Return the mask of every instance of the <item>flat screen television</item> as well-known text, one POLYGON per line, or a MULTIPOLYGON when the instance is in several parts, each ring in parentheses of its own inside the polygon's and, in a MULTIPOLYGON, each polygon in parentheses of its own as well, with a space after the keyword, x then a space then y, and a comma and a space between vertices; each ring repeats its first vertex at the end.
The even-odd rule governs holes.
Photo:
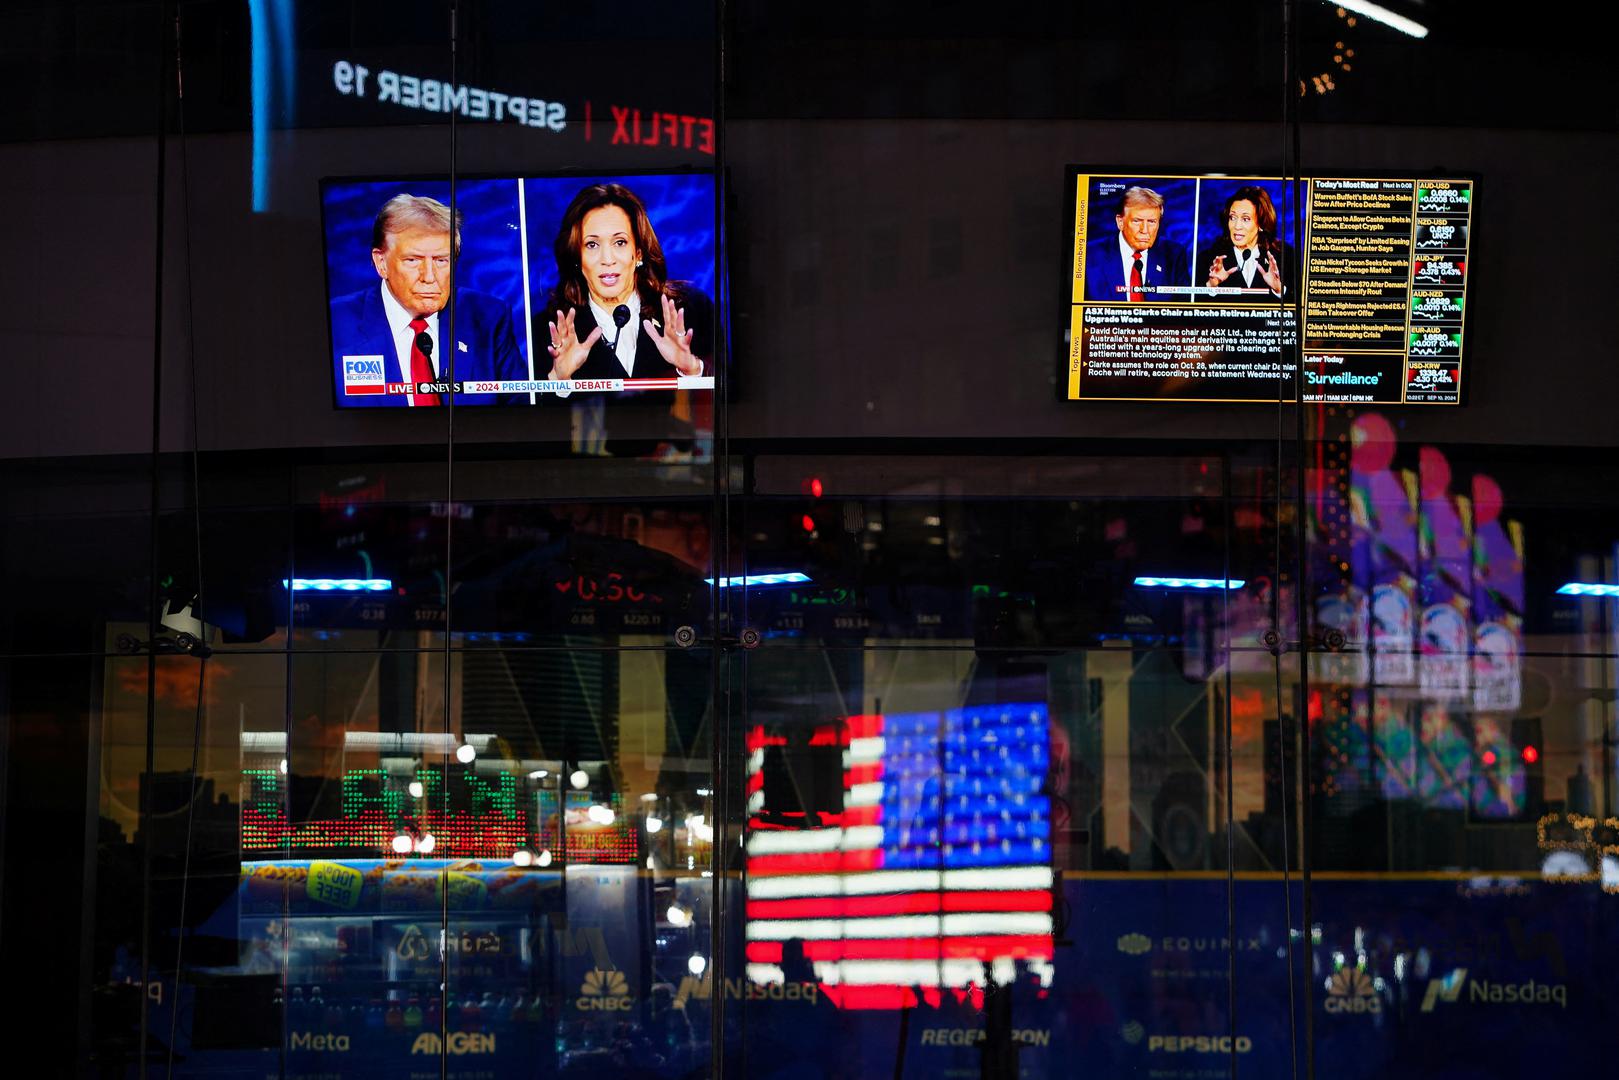
POLYGON ((449 178, 341 178, 321 182, 332 388, 337 408, 535 405, 584 394, 667 399, 673 390, 709 394, 714 388, 716 258, 715 173, 703 170, 604 175, 488 176, 449 178))
POLYGON ((1064 283, 1065 339, 1058 385, 1065 400, 1272 402, 1297 399, 1300 376, 1306 402, 1462 405, 1464 322, 1476 178, 1458 175, 1312 176, 1294 182, 1276 177, 1219 173, 1112 171, 1069 167, 1070 280, 1064 283))

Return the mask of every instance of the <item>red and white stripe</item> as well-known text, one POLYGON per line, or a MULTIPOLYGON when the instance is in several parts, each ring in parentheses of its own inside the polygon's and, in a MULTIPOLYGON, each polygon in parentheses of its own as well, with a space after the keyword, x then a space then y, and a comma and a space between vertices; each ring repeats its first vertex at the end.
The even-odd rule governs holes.
POLYGON ((978 994, 991 981, 1004 985, 1014 980, 1019 962, 1048 986, 1052 977, 1052 868, 1043 865, 884 870, 883 776, 885 748, 881 716, 855 716, 815 733, 810 744, 843 746, 845 794, 842 814, 821 813, 819 826, 799 829, 767 825, 757 817, 764 808, 763 769, 765 747, 787 743, 757 726, 748 733, 747 791, 750 828, 747 838, 746 973, 757 983, 782 982, 784 943, 797 939, 826 994, 844 1008, 900 1007, 924 999, 936 1004, 942 991, 978 994))

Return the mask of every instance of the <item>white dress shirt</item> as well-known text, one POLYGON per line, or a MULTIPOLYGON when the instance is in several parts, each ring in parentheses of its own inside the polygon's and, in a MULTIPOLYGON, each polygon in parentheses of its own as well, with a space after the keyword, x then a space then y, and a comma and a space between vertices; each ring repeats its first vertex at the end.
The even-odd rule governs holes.
MULTIPOLYGON (((1121 257, 1123 280, 1125 284, 1125 297, 1129 298, 1129 286, 1136 253, 1130 246, 1121 231, 1118 236, 1118 245, 1121 257)), ((1140 252, 1141 258, 1141 283, 1144 288, 1148 283, 1148 275, 1147 271, 1151 249, 1149 248, 1140 252)), ((1146 295, 1146 291, 1143 287, 1143 294, 1146 295)))
POLYGON ((616 335, 617 343, 615 354, 627 377, 633 374, 640 323, 640 313, 641 307, 638 293, 633 290, 623 303, 630 308, 630 319, 620 331, 614 323, 612 310, 604 308, 591 299, 589 305, 598 327, 602 330, 602 341, 609 346, 613 346, 616 335))
POLYGON ((1246 287, 1255 287, 1255 283, 1261 263, 1256 243, 1246 248, 1236 249, 1237 267, 1243 278, 1246 287))
MULTIPOLYGON (((410 385, 411 389, 407 396, 410 405, 415 406, 414 384, 411 374, 411 355, 416 332, 408 324, 417 317, 405 309, 392 294, 386 281, 380 284, 383 304, 391 333, 396 346, 396 359, 400 373, 396 380, 410 385)), ((437 329, 439 312, 424 317, 427 324, 426 332, 433 344, 433 353, 427 358, 436 382, 441 353, 437 329)))

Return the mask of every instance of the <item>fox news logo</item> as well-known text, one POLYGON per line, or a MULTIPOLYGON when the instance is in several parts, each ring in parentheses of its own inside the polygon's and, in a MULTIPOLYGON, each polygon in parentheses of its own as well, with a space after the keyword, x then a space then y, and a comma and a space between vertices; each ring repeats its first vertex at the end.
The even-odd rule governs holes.
POLYGON ((344 356, 342 360, 342 375, 345 394, 384 394, 386 380, 383 357, 379 356, 344 356))

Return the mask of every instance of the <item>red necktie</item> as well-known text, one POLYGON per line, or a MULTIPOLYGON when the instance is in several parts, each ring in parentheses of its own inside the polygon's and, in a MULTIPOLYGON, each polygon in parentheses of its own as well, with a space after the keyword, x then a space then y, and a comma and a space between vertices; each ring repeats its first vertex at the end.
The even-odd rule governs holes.
MULTIPOLYGON (((436 381, 434 374, 427 357, 417 345, 417 341, 426 330, 428 325, 425 319, 418 318, 412 320, 408 325, 414 333, 411 349, 411 380, 413 384, 436 381)), ((414 404, 419 407, 424 406, 438 406, 440 402, 438 394, 414 393, 414 404)))
POLYGON ((1144 295, 1142 291, 1143 277, 1142 273, 1143 269, 1142 254, 1136 251, 1131 269, 1129 299, 1132 302, 1144 301, 1144 295))

